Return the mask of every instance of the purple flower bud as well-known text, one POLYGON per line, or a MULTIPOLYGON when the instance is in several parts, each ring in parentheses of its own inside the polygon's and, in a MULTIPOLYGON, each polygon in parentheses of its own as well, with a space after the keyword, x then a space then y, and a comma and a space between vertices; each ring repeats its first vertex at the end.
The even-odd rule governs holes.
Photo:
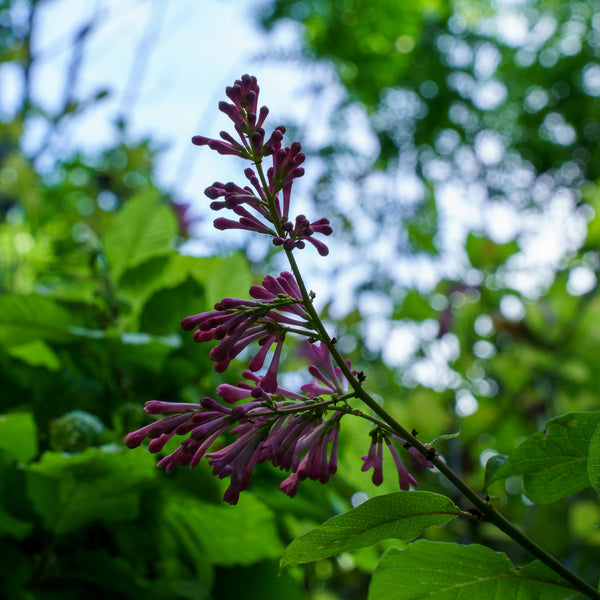
POLYGON ((148 449, 150 453, 157 453, 161 451, 169 440, 173 437, 169 434, 162 434, 159 438, 153 439, 148 443, 148 449))
POLYGON ((146 402, 144 410, 147 414, 160 414, 168 412, 182 412, 199 410, 203 407, 199 404, 185 403, 177 403, 154 400, 146 402))
POLYGON ((229 384, 221 384, 216 389, 216 393, 227 402, 232 403, 238 402, 238 401, 252 397, 252 387, 245 384, 238 384, 238 386, 234 386, 229 384), (241 387, 241 385, 248 386, 246 387, 241 387))
POLYGON ((209 459, 209 463, 213 468, 213 473, 220 478, 229 477, 231 482, 222 499, 232 504, 237 504, 240 492, 246 489, 258 458, 260 444, 264 439, 266 431, 262 424, 258 424, 247 431, 231 444, 220 450, 206 455, 209 459))
POLYGON ((211 138, 207 138, 203 136, 197 135, 192 137, 192 143, 195 145, 203 146, 201 145, 207 145, 211 138))
POLYGON ((262 127, 263 124, 267 116, 268 116, 269 110, 266 106, 264 106, 260 108, 257 124, 256 123, 257 127, 262 127))
POLYGON ((246 122, 244 117, 236 106, 222 101, 218 105, 219 110, 228 116, 232 120, 235 125, 239 127, 243 130, 246 126, 246 122))
POLYGON ((323 243, 318 240, 316 240, 312 237, 307 237, 306 240, 307 241, 313 245, 321 256, 326 256, 329 254, 329 250, 327 246, 323 243))
POLYGON ((295 496, 298 490, 300 481, 297 471, 289 475, 286 479, 282 481, 279 487, 280 490, 291 498, 295 496))
POLYGON ((270 393, 274 393, 278 387, 277 376, 277 371, 279 367, 279 363, 283 346, 283 338, 277 341, 278 342, 270 365, 261 383, 261 386, 263 390, 270 393))
POLYGON ((226 194, 225 185, 219 182, 216 182, 211 186, 205 189, 205 195, 211 199, 215 199, 223 196, 226 194))
POLYGON ((180 446, 177 450, 160 460, 157 464, 157 466, 165 469, 166 473, 170 473, 174 470, 177 465, 185 465, 189 464, 192 457, 184 452, 184 448, 180 446))
POLYGON ((383 482, 383 455, 382 440, 380 439, 376 442, 376 436, 372 436, 372 441, 367 455, 362 457, 364 463, 361 469, 363 472, 373 468, 372 482, 378 486, 383 482))
POLYGON ((399 475, 399 481, 400 489, 404 491, 408 491, 411 484, 416 487, 417 483, 416 479, 409 473, 404 465, 401 460, 395 448, 391 442, 387 441, 387 445, 390 452, 391 453, 399 475))

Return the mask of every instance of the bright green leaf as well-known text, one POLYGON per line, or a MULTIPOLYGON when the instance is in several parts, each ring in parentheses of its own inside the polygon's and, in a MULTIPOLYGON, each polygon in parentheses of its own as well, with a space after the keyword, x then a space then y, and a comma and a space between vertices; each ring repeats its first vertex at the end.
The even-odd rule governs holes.
POLYGON ((0 415, 0 448, 6 451, 11 458, 23 463, 27 463, 37 455, 38 451, 37 434, 37 430, 32 413, 21 412, 4 415, 0 415))
POLYGON ((196 259, 197 265, 194 275, 206 288, 206 306, 211 307, 225 297, 247 297, 249 289, 253 282, 247 259, 243 254, 237 253, 223 258, 219 257, 203 258, 196 259))
POLYGON ((581 491, 590 485, 588 474, 588 451, 593 433, 600 422, 600 411, 570 413, 548 421, 545 431, 536 433, 525 440, 492 475, 486 478, 488 484, 515 475, 522 475, 525 493, 533 502, 548 503, 558 499, 581 491))
POLYGON ((448 440, 458 438, 461 434, 460 430, 456 432, 447 434, 443 434, 439 435, 429 442, 427 444, 432 445, 440 442, 444 442, 448 440))
POLYGON ((373 575, 369 590, 369 600, 477 600, 488 599, 535 600, 559 600, 573 595, 574 590, 542 564, 536 561, 519 570, 515 568, 506 555, 479 545, 468 545, 420 540, 411 544, 403 550, 391 549, 384 554, 373 575))
POLYGON ((41 339, 34 339, 23 344, 9 348, 9 354, 14 357, 17 358, 30 365, 36 367, 40 366, 52 371, 60 370, 60 360, 49 345, 41 339))
POLYGON ((506 455, 497 454, 490 457, 487 461, 485 465, 485 490, 488 486, 495 474, 501 466, 505 463, 508 458, 506 455))
POLYGON ((590 441, 589 447, 588 468, 588 475, 591 484, 598 493, 600 493, 600 425, 598 425, 595 430, 590 441))
POLYGON ((408 541, 413 539, 429 526, 440 525, 449 521, 463 513, 445 496, 428 492, 399 492, 376 497, 369 500, 344 514, 334 517, 319 527, 294 540, 287 548, 279 566, 284 569, 374 544, 379 541, 391 538, 408 541))
POLYGON ((114 279, 118 280, 126 269, 137 266, 152 258, 172 252, 171 242, 177 233, 177 223, 173 210, 159 200, 155 193, 145 193, 130 199, 115 218, 104 236, 104 245, 114 279))
POLYGON ((36 294, 25 295, 11 294, 6 294, 0 297, 0 342, 7 346, 21 346, 34 340, 42 339, 55 342, 68 341, 71 337, 68 327, 77 324, 72 314, 51 300, 36 294))

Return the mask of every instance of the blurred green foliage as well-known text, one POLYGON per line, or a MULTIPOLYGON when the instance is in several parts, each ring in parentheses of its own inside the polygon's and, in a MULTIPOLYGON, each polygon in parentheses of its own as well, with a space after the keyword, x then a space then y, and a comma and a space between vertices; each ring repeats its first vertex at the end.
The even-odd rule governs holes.
MULTIPOLYGON (((360 228, 353 227, 352 212, 369 218, 400 254, 456 254, 443 240, 444 231, 456 215, 439 215, 439 188, 448 182, 462 189, 465 197, 474 197, 473 210, 479 197, 518 209, 542 209, 554 193, 571 191, 579 205, 581 184, 594 184, 599 175, 600 28, 596 1, 495 3, 478 0, 426 0, 415 2, 344 0, 273 0, 262 7, 261 23, 268 31, 285 19, 301 24, 303 66, 329 65, 345 89, 333 111, 326 143, 309 148, 324 165, 314 196, 330 215, 338 214, 337 229, 344 226, 355 240, 360 228), (354 202, 339 202, 340 188, 345 190, 352 181, 354 202), (356 113, 364 110, 368 119, 368 137, 356 113), (384 179, 371 177, 374 167, 387 175, 384 179)), ((315 69, 311 87, 317 104, 332 78, 315 69)), ((379 264, 368 255, 362 257, 382 280, 393 280, 389 264, 379 264)))

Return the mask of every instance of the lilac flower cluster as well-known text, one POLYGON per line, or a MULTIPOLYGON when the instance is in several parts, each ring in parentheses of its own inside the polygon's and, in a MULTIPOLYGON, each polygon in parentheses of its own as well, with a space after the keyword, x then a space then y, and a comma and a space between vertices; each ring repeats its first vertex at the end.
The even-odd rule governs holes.
MULTIPOLYGON (((227 407, 208 397, 195 404, 149 401, 144 410, 149 414, 175 413, 129 434, 124 442, 130 449, 139 446, 146 438, 150 438, 149 451, 159 453, 173 436, 186 436, 177 449, 160 460, 158 465, 170 473, 177 465, 188 465, 193 469, 205 455, 214 474, 221 478, 229 477, 231 482, 222 499, 232 504, 237 503, 240 493, 247 487, 256 464, 268 462, 291 474, 280 484, 280 489, 292 498, 296 494, 299 483, 307 478, 326 483, 337 468, 337 444, 342 412, 336 411, 326 419, 321 405, 289 390, 277 386, 271 394, 264 390, 264 377, 245 370, 244 377, 253 384, 241 382, 234 386, 228 384, 218 385, 217 394, 228 403, 250 400, 243 404, 227 407), (235 441, 213 452, 208 452, 214 442, 226 432, 236 437, 235 441)), ((320 370, 323 364, 315 364, 315 368, 320 370)))
MULTIPOLYGON (((245 381, 232 385, 224 382, 215 391, 224 404, 206 396, 196 403, 149 401, 144 408, 149 415, 168 415, 129 434, 124 442, 130 449, 139 446, 148 438, 150 453, 162 452, 168 441, 181 437, 178 447, 158 462, 168 473, 180 464, 195 468, 205 456, 217 477, 231 480, 223 499, 232 504, 237 503, 241 492, 247 488, 256 464, 267 462, 290 474, 281 482, 280 489, 289 496, 295 496, 301 481, 308 478, 325 484, 337 468, 337 449, 341 418, 347 414, 363 416, 377 423, 368 454, 363 457, 363 472, 373 468, 372 480, 378 486, 382 481, 383 442, 387 445, 398 471, 400 488, 406 490, 418 484, 401 461, 394 443, 405 446, 426 468, 432 465, 377 420, 351 407, 347 401, 356 395, 347 381, 360 375, 351 370, 349 361, 343 362, 327 336, 301 280, 289 272, 282 272, 278 277, 268 276, 249 290, 250 299, 224 298, 211 310, 185 317, 181 324, 196 342, 216 341, 208 355, 220 374, 244 351, 249 351, 248 369, 243 374, 245 381), (288 333, 306 338, 301 347, 312 379, 297 393, 279 386, 278 375, 285 340, 288 333), (229 440, 215 449, 221 439, 229 440)), ((197 136, 193 140, 195 144, 206 145, 222 154, 234 155, 252 161, 257 169, 247 168, 245 174, 251 185, 243 188, 233 183, 215 183, 205 191, 214 210, 231 209, 239 220, 217 218, 214 225, 219 229, 243 229, 271 235, 274 244, 285 248, 293 271, 297 272, 291 251, 311 242, 322 256, 328 253, 327 247, 312 235, 332 233, 327 218, 311 222, 303 215, 289 219, 292 181, 305 173, 300 166, 304 160, 299 143, 285 149, 281 147, 285 127, 277 127, 267 140, 263 126, 269 109, 257 107, 259 89, 255 78, 245 75, 226 91, 231 103, 221 102, 219 107, 233 122, 239 141, 222 131, 220 141, 197 136), (260 161, 271 155, 273 164, 264 175, 260 161)))
POLYGON ((408 443, 404 440, 395 435, 389 435, 377 428, 371 434, 371 444, 367 455, 362 457, 363 462, 362 471, 367 471, 373 468, 372 481, 375 485, 380 485, 383 481, 383 443, 385 442, 392 457, 398 472, 400 489, 406 491, 410 489, 410 485, 417 487, 417 481, 408 471, 404 465, 392 441, 394 441, 406 448, 421 466, 427 468, 432 468, 433 464, 422 456, 416 449, 409 447, 408 443))
POLYGON ((303 215, 299 215, 292 219, 290 215, 290 200, 293 180, 304 175, 304 170, 300 165, 306 160, 299 143, 295 142, 289 147, 282 148, 282 142, 286 130, 284 126, 276 127, 266 142, 263 125, 269 111, 265 106, 258 109, 259 86, 254 76, 245 75, 231 87, 226 87, 226 94, 232 103, 220 102, 219 107, 233 122, 239 141, 225 131, 220 132, 222 141, 194 135, 192 142, 197 145, 205 145, 221 154, 237 156, 259 165, 264 157, 272 156, 272 165, 264 175, 261 169, 247 168, 244 173, 250 184, 242 187, 230 182, 225 184, 216 182, 205 190, 205 195, 213 201, 210 206, 214 210, 230 209, 238 219, 219 217, 213 223, 218 230, 240 229, 268 235, 276 246, 282 246, 287 251, 304 248, 306 242, 311 243, 323 257, 330 251, 323 242, 314 238, 314 234, 330 235, 333 231, 327 219, 322 218, 312 222, 303 215))
POLYGON ((276 278, 269 276, 265 277, 261 286, 255 285, 250 288, 250 295, 254 300, 226 298, 217 303, 214 310, 186 317, 182 322, 182 328, 188 331, 197 328, 193 335, 195 341, 221 340, 210 352, 209 357, 216 362, 215 368, 216 372, 224 372, 235 357, 254 341, 258 341, 260 348, 248 364, 251 371, 259 371, 263 366, 269 349, 276 343, 275 350, 267 373, 262 382, 262 388, 268 392, 274 392, 277 386, 277 372, 286 333, 291 327, 296 332, 305 332, 310 335, 311 322, 309 316, 302 305, 302 294, 290 272, 283 272, 276 278))

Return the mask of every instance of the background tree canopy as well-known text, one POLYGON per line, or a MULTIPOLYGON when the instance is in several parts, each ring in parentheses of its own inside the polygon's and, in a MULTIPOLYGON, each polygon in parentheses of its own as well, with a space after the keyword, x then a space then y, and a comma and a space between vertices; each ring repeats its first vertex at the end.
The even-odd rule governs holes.
MULTIPOLYGON (((600 506, 590 485, 566 491, 501 458, 559 414, 599 409, 600 305, 597 282, 600 259, 600 4, 596 2, 522 2, 355 0, 278 0, 261 3, 258 19, 267 32, 292 22, 301 33, 302 47, 285 55, 271 50, 265 58, 310 72, 306 89, 317 108, 336 98, 325 141, 302 141, 316 175, 310 194, 318 214, 331 218, 337 242, 333 245, 328 274, 340 277, 352 298, 335 329, 341 349, 368 375, 367 384, 399 421, 427 440, 460 430, 460 436, 439 443, 444 459, 477 490, 483 489, 485 462, 493 460, 486 477, 492 501, 547 550, 565 559, 590 582, 598 579, 600 506)), ((67 92, 60 110, 50 115, 29 95, 36 10, 45 2, 0 0, 0 59, 25 81, 17 111, 0 122, 0 414, 0 546, 5 563, 0 588, 6 598, 67 599, 89 594, 102 598, 365 598, 371 569, 386 548, 403 544, 392 540, 292 569, 276 578, 279 560, 289 541, 368 497, 398 489, 391 467, 379 489, 359 467, 368 446, 368 428, 342 428, 339 472, 327 486, 306 482, 293 501, 279 493, 277 471, 262 468, 236 508, 220 501, 225 486, 206 465, 165 476, 145 450, 125 451, 124 434, 150 421, 141 409, 146 400, 191 401, 211 395, 224 378, 214 372, 205 349, 179 330, 181 317, 210 308, 224 296, 243 296, 267 271, 251 265, 242 252, 202 257, 183 256, 178 250, 191 231, 184 206, 156 182, 157 143, 129 137, 126 116, 116 126, 116 142, 99 153, 75 152, 41 169, 38 156, 23 147, 24 134, 41 119, 50 131, 107 96, 102 88, 85 103, 76 104, 67 92), (16 8, 29 17, 16 23, 16 8)), ((505 552, 518 564, 530 561, 488 524, 454 520, 445 527, 425 529, 426 541, 477 542, 505 552)), ((434 472, 418 475, 420 489, 457 497, 434 472)), ((308 124, 284 123, 300 135, 308 124)), ((290 381, 300 362, 289 356, 290 381)), ((74 44, 72 66, 81 49, 74 44)))

